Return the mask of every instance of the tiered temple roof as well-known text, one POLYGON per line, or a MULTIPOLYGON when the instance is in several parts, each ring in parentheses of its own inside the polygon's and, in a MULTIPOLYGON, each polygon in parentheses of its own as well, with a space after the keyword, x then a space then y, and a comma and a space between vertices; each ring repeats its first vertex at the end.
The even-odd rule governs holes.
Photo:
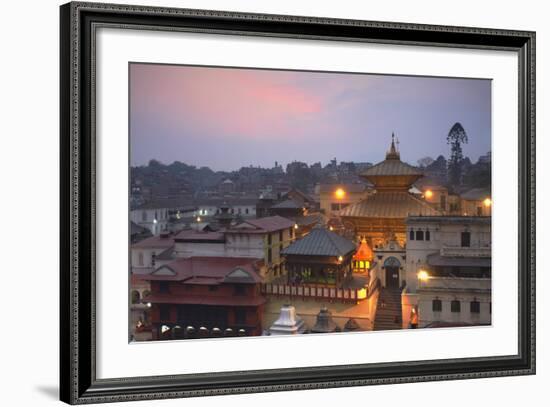
POLYGON ((340 217, 373 218, 390 218, 403 219, 410 215, 428 216, 433 215, 440 215, 439 211, 427 203, 408 192, 411 185, 423 176, 422 172, 416 168, 400 160, 400 155, 395 146, 394 136, 392 133, 392 142, 385 160, 366 170, 361 176, 374 184, 376 192, 368 196, 360 202, 351 205, 340 211, 340 217))

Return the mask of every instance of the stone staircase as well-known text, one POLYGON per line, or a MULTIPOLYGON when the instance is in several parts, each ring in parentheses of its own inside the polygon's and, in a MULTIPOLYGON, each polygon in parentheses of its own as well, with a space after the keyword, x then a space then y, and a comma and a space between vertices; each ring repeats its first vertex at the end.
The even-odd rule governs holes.
POLYGON ((402 323, 401 294, 401 290, 393 288, 381 288, 380 291, 374 324, 374 331, 391 330, 402 329, 402 323))

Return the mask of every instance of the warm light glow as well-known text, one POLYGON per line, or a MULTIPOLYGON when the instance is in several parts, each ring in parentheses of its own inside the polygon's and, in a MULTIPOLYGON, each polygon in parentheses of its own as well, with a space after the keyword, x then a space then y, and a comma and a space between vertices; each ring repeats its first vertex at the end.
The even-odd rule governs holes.
POLYGON ((201 222, 201 218, 199 217, 197 217, 197 222, 201 222))
POLYGON ((294 227, 294 229, 298 229, 299 225, 298 227, 298 224, 295 224, 294 227))
POLYGON ((360 288, 362 289, 357 290, 357 299, 363 299, 367 298, 367 292, 365 288, 360 288))
POLYGON ((345 195, 345 191, 341 188, 337 188, 335 192, 335 195, 337 199, 342 199, 345 195))
POLYGON ((418 279, 422 281, 427 281, 430 277, 427 271, 423 270, 420 270, 418 273, 418 279))
POLYGON ((152 304, 149 302, 146 304, 148 308, 151 308, 152 304))
POLYGON ((330 226, 329 229, 331 231, 335 230, 334 229, 333 226, 330 226))
POLYGON ((490 207, 492 204, 492 200, 490 198, 486 198, 483 202, 484 206, 486 207, 490 207))
POLYGON ((343 261, 343 257, 341 256, 339 256, 338 259, 339 262, 342 262, 343 261))
POLYGON ((430 190, 426 190, 425 193, 425 197, 429 199, 432 198, 433 194, 434 193, 430 190))

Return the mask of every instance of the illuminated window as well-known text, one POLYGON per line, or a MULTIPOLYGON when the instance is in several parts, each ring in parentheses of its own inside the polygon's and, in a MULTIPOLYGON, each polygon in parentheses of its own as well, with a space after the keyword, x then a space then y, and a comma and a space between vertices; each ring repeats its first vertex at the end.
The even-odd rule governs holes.
POLYGON ((361 261, 359 263, 359 268, 363 269, 364 267, 364 263, 365 262, 361 261))

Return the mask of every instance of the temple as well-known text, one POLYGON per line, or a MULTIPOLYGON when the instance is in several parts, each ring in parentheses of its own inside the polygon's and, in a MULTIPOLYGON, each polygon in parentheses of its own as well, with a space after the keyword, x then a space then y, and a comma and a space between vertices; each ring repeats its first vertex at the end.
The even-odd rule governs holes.
POLYGON ((405 220, 408 216, 436 216, 441 214, 438 210, 423 200, 408 192, 414 182, 423 177, 423 173, 416 168, 401 161, 400 154, 395 145, 395 138, 393 134, 390 148, 386 155, 385 160, 371 167, 360 175, 374 185, 374 192, 362 200, 343 209, 339 213, 346 228, 354 231, 356 237, 361 241, 365 240, 370 248, 375 249, 384 245, 393 237, 400 245, 404 245, 406 238, 405 233, 406 229, 405 220))

